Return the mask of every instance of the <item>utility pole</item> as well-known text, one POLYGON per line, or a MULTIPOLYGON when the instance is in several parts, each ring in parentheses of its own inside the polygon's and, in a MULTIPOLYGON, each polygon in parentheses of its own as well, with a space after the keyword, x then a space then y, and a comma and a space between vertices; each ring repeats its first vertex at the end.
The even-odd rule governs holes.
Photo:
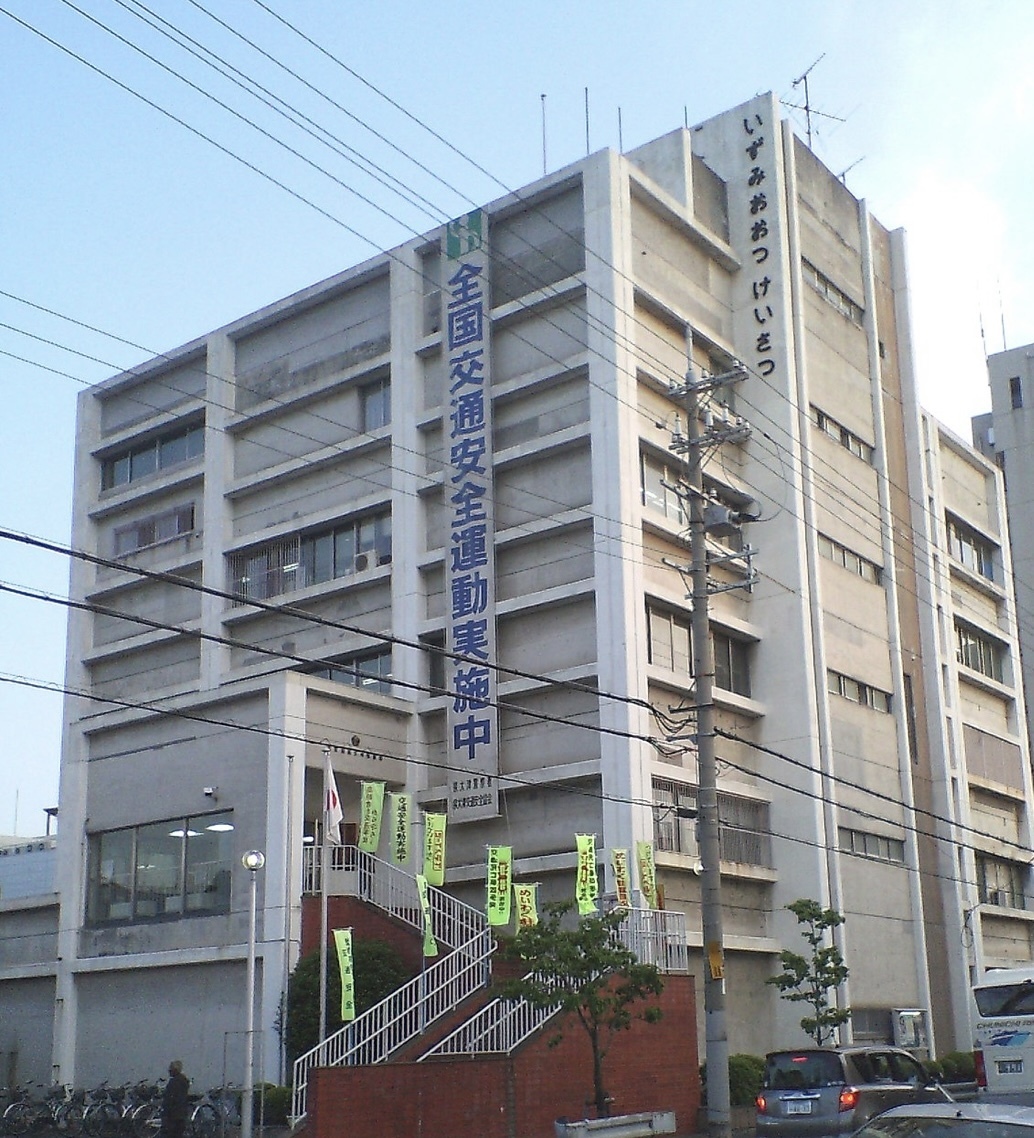
POLYGON ((676 426, 670 450, 687 458, 686 487, 689 499, 690 569, 692 608, 691 633, 698 761, 698 822, 701 869, 701 912, 704 965, 705 1042, 708 1131, 712 1138, 731 1138, 728 1037, 725 1010, 725 988, 720 863, 719 824, 713 700, 714 655, 709 623, 708 601, 712 588, 708 574, 707 532, 717 516, 722 527, 735 526, 742 519, 707 499, 703 483, 704 446, 748 437, 749 429, 741 421, 724 430, 701 429, 701 395, 744 379, 747 371, 740 364, 720 375, 698 378, 692 367, 691 356, 684 385, 671 388, 671 396, 683 399, 687 423, 685 437, 676 426))

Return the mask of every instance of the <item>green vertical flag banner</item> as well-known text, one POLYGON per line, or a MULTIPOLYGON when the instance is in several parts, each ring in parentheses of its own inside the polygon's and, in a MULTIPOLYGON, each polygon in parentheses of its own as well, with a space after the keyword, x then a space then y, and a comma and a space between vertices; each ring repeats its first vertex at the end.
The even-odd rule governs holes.
POLYGON ((433 931, 432 919, 428 889, 428 880, 424 875, 418 874, 415 878, 423 916, 424 933, 423 946, 423 956, 428 957, 434 957, 438 955, 438 946, 433 931))
POLYGON ((511 914, 512 846, 489 846, 487 850, 487 916, 489 926, 504 926, 509 923, 511 914))
POLYGON ((384 782, 365 782, 361 782, 361 815, 358 845, 361 850, 375 854, 379 843, 382 820, 384 788, 384 782))
POLYGON ((353 971, 352 938, 351 929, 334 929, 333 933, 337 954, 341 985, 341 1018, 344 1023, 356 1019, 354 978, 353 971))
POLYGON ((444 884, 445 866, 446 831, 447 815, 426 813, 424 817, 425 825, 424 848, 424 875, 429 884, 440 887, 444 884))
POLYGON ((411 849, 411 831, 412 795, 392 792, 390 799, 392 834, 392 858, 395 864, 403 865, 409 862, 411 849))
POLYGON ((580 834, 576 836, 577 856, 577 868, 576 897, 579 913, 583 915, 595 912, 598 887, 594 834, 580 834))
POLYGON ((640 889, 647 906, 652 909, 658 909, 657 889, 653 845, 647 841, 636 841, 636 852, 640 889))
POLYGON ((619 907, 627 909, 631 907, 631 886, 629 862, 629 852, 627 848, 615 848, 610 851, 615 884, 616 902, 619 907))
POLYGON ((537 925, 538 921, 537 904, 537 884, 515 883, 513 885, 516 913, 516 921, 518 928, 531 927, 537 925))

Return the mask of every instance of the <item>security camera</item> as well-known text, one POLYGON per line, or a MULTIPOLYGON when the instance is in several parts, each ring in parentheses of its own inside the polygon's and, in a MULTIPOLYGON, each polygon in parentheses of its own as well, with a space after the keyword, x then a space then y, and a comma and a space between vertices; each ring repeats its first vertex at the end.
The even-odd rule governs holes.
POLYGON ((203 789, 204 796, 211 798, 216 799, 218 787, 212 786, 205 786, 203 789))

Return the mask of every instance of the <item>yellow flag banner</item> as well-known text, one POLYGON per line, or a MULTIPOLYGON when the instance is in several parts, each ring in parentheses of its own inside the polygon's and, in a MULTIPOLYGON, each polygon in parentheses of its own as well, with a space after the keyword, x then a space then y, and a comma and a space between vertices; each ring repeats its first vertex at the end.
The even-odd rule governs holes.
POLYGON ((536 926, 538 922, 537 903, 537 884, 514 883, 513 887, 516 912, 516 921, 518 928, 536 926))
POLYGON ((487 852, 487 916, 489 926, 505 926, 510 922, 511 909, 512 846, 489 846, 487 852))
POLYGON ((631 887, 629 863, 629 852, 627 848, 614 848, 611 852, 611 859, 615 883, 616 900, 617 906, 627 909, 631 907, 631 887))
POLYGON ((580 834, 576 836, 577 856, 577 868, 576 897, 579 914, 585 915, 596 911, 596 899, 598 895, 598 886, 594 834, 580 834))
POLYGON ((341 1020, 347 1022, 356 1019, 354 978, 353 973, 352 938, 351 929, 334 929, 333 933, 337 954, 341 984, 341 1020))
POLYGON ((363 782, 361 784, 361 813, 358 845, 361 850, 371 853, 376 853, 379 842, 382 819, 384 782, 363 782))
POLYGON ((395 864, 402 865, 408 863, 410 856, 412 801, 412 795, 396 793, 390 795, 391 806, 392 842, 392 858, 395 864))
POLYGON ((640 889, 647 907, 653 909, 658 909, 657 889, 653 847, 651 842, 645 841, 636 841, 636 852, 640 889))
POLYGON ((424 817, 425 823, 424 850, 424 875, 429 884, 440 887, 444 884, 446 833, 447 815, 426 813, 424 817))
POLYGON ((428 957, 434 957, 438 955, 438 946, 433 931, 432 919, 428 889, 428 879, 423 875, 419 874, 415 877, 423 916, 424 933, 423 946, 423 956, 428 957))

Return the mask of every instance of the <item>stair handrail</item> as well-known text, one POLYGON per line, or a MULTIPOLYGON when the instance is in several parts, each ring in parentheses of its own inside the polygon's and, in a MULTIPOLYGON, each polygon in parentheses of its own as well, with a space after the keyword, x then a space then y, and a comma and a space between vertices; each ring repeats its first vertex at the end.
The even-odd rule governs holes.
MULTIPOLYGON (((558 1005, 542 1008, 533 1006, 526 1001, 496 998, 421 1055, 417 1061, 440 1055, 496 1053, 510 1054, 542 1027, 558 1011, 558 1005)), ((685 916, 682 912, 644 909, 628 909, 616 931, 619 939, 644 963, 653 963, 663 972, 688 972, 688 948, 685 932, 685 916)))
MULTIPOLYGON (((496 945, 484 913, 431 886, 428 895, 436 939, 453 949, 383 1000, 296 1059, 293 1067, 292 1124, 297 1126, 305 1117, 309 1073, 313 1067, 382 1062, 475 992, 487 986, 490 979, 490 957, 496 945)), ((414 876, 354 847, 347 847, 348 868, 356 873, 356 894, 420 930, 424 923, 414 876), (409 881, 409 896, 404 905, 398 898, 406 896, 402 882, 409 881)))

